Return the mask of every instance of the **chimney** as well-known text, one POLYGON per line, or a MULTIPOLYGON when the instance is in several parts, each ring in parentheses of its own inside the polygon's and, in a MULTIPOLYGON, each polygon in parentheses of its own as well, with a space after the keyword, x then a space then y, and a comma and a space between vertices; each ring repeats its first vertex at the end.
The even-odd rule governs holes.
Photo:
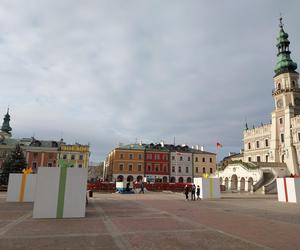
POLYGON ((201 146, 200 149, 202 151, 204 151, 204 146, 201 146))
POLYGON ((194 149, 194 146, 190 147, 193 149, 194 149))
POLYGON ((160 143, 163 148, 164 146, 164 142, 162 140, 160 143))

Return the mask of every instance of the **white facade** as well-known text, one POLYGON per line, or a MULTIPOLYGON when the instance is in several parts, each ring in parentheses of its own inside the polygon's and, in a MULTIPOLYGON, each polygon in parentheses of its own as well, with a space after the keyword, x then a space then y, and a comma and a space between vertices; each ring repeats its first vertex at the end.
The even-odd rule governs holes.
POLYGON ((181 180, 183 180, 182 182, 192 182, 193 170, 193 160, 192 153, 186 152, 179 152, 173 151, 175 152, 170 152, 170 181, 173 182, 172 180, 176 179, 176 182, 181 182, 181 180))

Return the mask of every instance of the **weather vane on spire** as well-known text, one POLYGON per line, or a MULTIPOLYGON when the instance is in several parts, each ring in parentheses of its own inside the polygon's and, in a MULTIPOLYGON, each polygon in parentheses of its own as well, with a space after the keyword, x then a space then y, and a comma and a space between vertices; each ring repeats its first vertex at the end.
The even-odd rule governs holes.
POLYGON ((280 17, 279 20, 280 22, 279 27, 282 28, 283 28, 282 18, 283 20, 282 15, 282 13, 280 13, 280 17))

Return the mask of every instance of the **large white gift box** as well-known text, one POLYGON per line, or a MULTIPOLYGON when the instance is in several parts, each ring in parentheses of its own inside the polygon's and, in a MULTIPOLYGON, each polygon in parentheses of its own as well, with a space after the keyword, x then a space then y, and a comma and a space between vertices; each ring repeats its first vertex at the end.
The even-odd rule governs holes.
POLYGON ((54 167, 40 167, 37 176, 36 193, 33 211, 33 218, 62 218, 85 217, 86 201, 87 179, 87 168, 54 167))
POLYGON ((206 199, 217 198, 217 199, 221 197, 220 190, 220 182, 219 178, 208 178, 196 177, 198 178, 194 178, 194 184, 196 185, 196 189, 199 184, 200 188, 200 198, 202 199, 206 199))
POLYGON ((10 202, 33 202, 34 200, 36 181, 36 174, 28 174, 25 173, 21 174, 11 174, 9 175, 9 179, 7 195, 7 201, 10 202))
POLYGON ((286 177, 282 178, 277 178, 276 180, 277 184, 278 200, 278 201, 283 202, 299 203, 300 201, 300 178, 286 177))

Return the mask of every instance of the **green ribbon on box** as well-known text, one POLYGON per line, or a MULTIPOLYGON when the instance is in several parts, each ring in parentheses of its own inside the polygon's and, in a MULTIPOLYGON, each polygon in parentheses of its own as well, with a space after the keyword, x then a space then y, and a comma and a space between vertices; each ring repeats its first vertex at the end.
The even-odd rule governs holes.
POLYGON ((70 162, 63 160, 59 160, 58 165, 59 163, 60 170, 59 183, 58 198, 56 214, 56 218, 63 218, 64 206, 65 194, 66 182, 67 172, 67 168, 72 167, 73 167, 74 163, 75 162, 70 162))

